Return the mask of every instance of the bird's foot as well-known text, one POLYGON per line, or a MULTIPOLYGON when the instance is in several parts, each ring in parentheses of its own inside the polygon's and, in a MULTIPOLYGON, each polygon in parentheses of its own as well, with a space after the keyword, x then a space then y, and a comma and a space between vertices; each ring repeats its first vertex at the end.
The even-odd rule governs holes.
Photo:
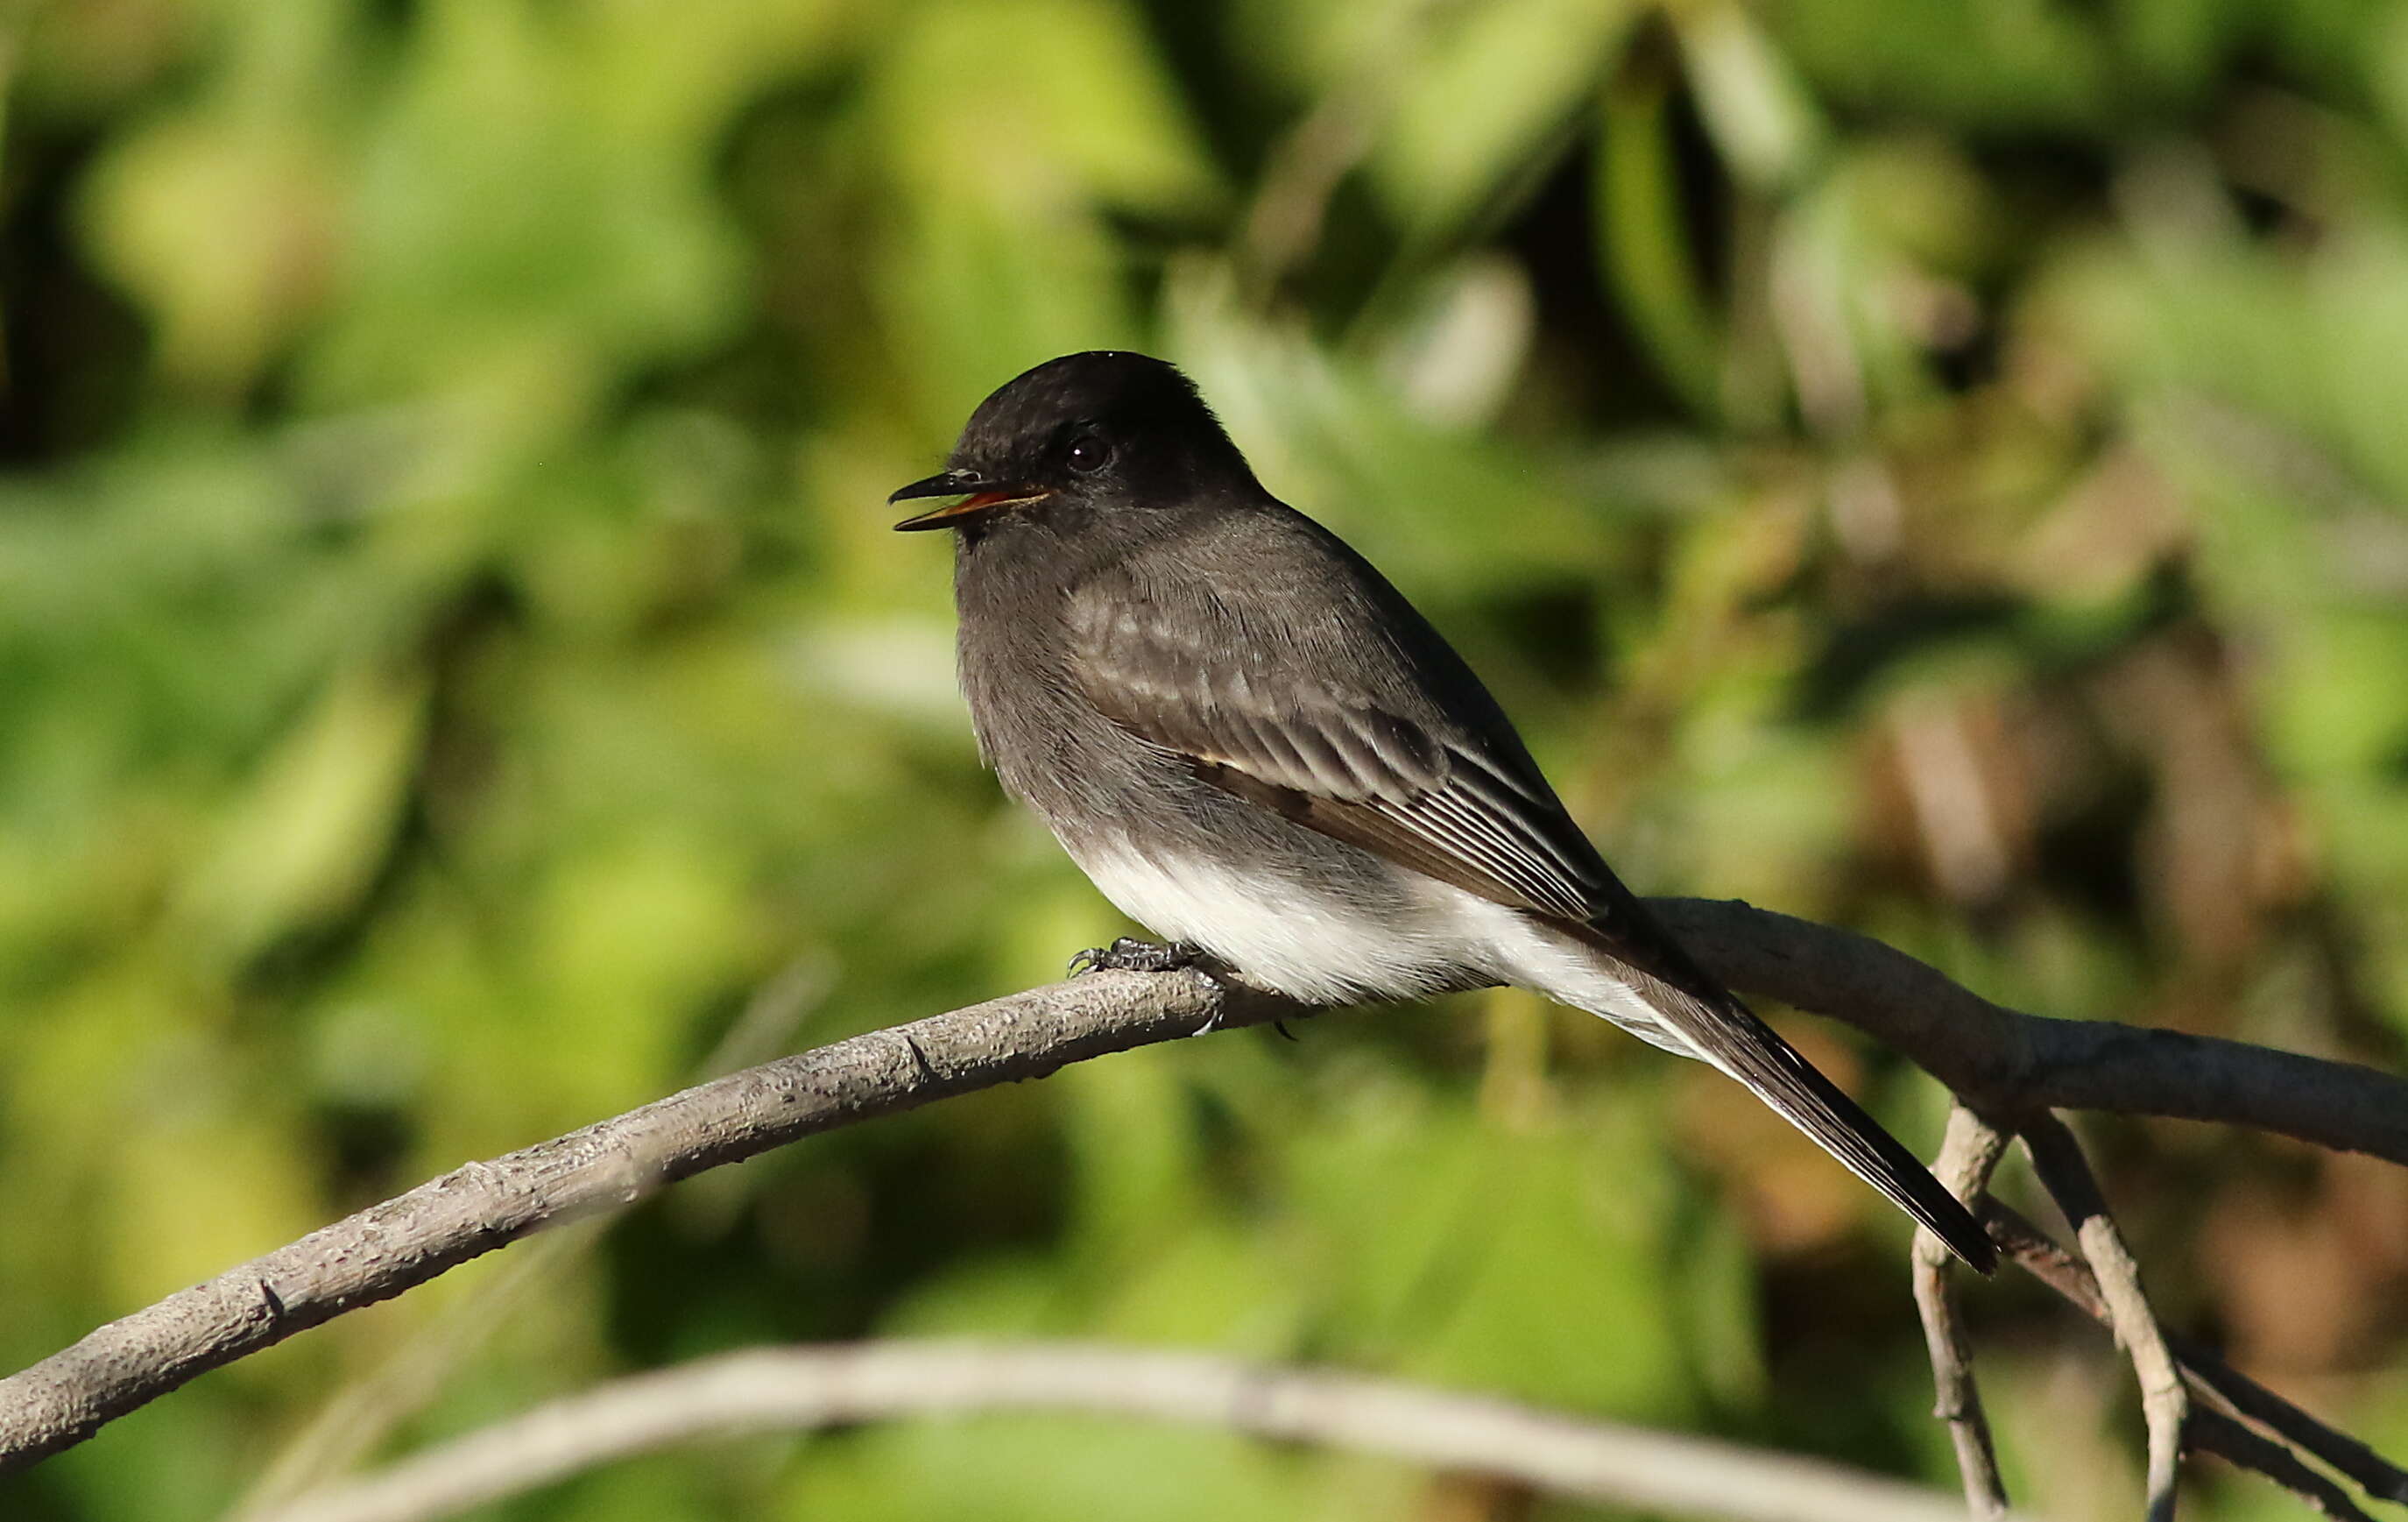
POLYGON ((1073 977, 1098 970, 1125 970, 1148 972, 1174 971, 1196 966, 1203 957, 1200 948, 1184 941, 1156 943, 1123 936, 1108 946, 1084 949, 1070 959, 1068 971, 1073 977))

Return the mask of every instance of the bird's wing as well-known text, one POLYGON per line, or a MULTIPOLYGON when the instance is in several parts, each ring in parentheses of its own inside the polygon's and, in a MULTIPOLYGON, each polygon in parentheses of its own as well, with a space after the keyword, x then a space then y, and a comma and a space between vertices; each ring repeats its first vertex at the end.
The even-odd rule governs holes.
POLYGON ((1098 711, 1144 742, 1183 759, 1205 781, 1314 829, 1490 900, 1531 913, 1611 959, 1667 1027, 1701 1057, 1730 1075, 1985 1272, 1996 1258, 1985 1232, 1920 1161, 1692 960, 1617 879, 1568 814, 1480 683, 1407 603, 1350 553, 1326 540, 1339 586, 1323 575, 1298 590, 1281 585, 1287 567, 1254 557, 1240 575, 1143 578, 1124 568, 1074 592, 1069 613, 1071 680, 1098 711), (1440 708, 1433 691, 1448 692, 1458 713, 1440 708))
POLYGON ((1310 643, 1276 637, 1218 597, 1178 606, 1126 596, 1124 588, 1090 586, 1073 600, 1073 680, 1096 709, 1139 739, 1186 760, 1206 781, 1313 828, 1499 903, 1560 919, 1584 923, 1606 908, 1617 883, 1526 757, 1429 710, 1404 653, 1383 644, 1358 644, 1344 663, 1314 660, 1310 643))

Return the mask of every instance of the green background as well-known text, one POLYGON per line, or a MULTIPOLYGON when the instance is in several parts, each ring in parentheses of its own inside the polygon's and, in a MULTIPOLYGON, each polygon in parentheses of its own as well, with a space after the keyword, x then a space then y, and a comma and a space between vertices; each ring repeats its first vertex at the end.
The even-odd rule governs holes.
MULTIPOLYGON (((888 534, 884 492, 934 467, 979 396, 1054 352, 1134 345, 1187 365, 1274 490, 1347 534, 1460 643, 1609 854, 1641 891, 1735 897, 1875 932, 2001 1001, 2397 1064, 2408 999, 2408 7, 2347 0, 1685 0, 1663 7, 1577 0, 22 0, 0 7, 0 1364, 30 1363, 101 1322, 442 1170, 628 1108, 710 1071, 1028 985, 1125 926, 979 768, 953 685, 944 547, 888 534)), ((829 1137, 682 1185, 615 1222, 513 1250, 194 1383, 0 1491, 10 1518, 176 1522, 638 1369, 756 1342, 902 1333, 1068 1334, 1328 1362, 1825 1455, 1953 1486, 1906 1288, 1903 1222, 1726 1083, 1525 996, 1505 992, 1147 1050, 829 1137)), ((1594 1513, 1386 1464, 1111 1423, 1017 1420, 735 1443, 624 1465, 500 1510, 510 1518, 1544 1518, 1594 1513)), ((2207 1127, 2100 1125, 2090 1131, 2168 1317, 2377 1443, 2408 1450, 2408 1175, 2207 1127)), ((2138 1486, 2134 1392, 2102 1337, 2012 1275, 1972 1295, 1984 1371, 2017 1494, 2061 1519, 2129 1515, 2138 1486)), ((1930 1082, 1828 1026, 1784 1022, 1896 1128, 1928 1148, 1942 1103, 1930 1082)), ((2292 1501, 2200 1466, 2201 1516, 2294 1515, 2292 1501)))

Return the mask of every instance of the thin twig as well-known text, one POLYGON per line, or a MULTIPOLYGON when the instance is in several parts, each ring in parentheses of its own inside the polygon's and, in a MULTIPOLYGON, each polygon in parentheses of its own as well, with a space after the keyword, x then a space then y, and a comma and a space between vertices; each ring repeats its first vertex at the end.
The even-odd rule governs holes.
POLYGON ((2290 1401, 2235 1370, 2202 1343, 2168 1331, 2168 1345, 2196 1385, 2233 1414, 2263 1427, 2281 1439, 2334 1468, 2376 1499, 2408 1505, 2408 1473, 2363 1443, 2323 1423, 2290 1401))
POLYGON ((2321 1422, 2287 1400, 2236 1371, 2202 1343, 2169 1331, 2167 1343, 2196 1386, 2232 1414, 2261 1426, 2279 1438, 2337 1470, 2376 1499, 2408 1505, 2408 1474, 2365 1443, 2321 1422))
POLYGON ((2239 1421, 2214 1411, 2193 1410, 2186 1426, 2185 1442, 2192 1451, 2213 1454, 2240 1468, 2260 1473, 2309 1501, 2322 1514, 2340 1522, 2374 1522, 2333 1480, 2304 1464, 2292 1451, 2247 1428, 2239 1421))
MULTIPOLYGON (((1981 1522, 1992 1522, 2007 1514, 2008 1499, 1971 1364, 1971 1353, 1957 1303, 1953 1275, 1954 1253, 1928 1228, 1917 1228, 1913 1249, 1913 1285, 1934 1374, 1936 1416, 1947 1425, 1956 1451, 1969 1510, 1981 1522)), ((1952 1109, 1934 1173, 1957 1198, 1970 1203, 1981 1198, 2004 1151, 2005 1136, 1961 1103, 1952 1109)))
MULTIPOLYGON (((1298 1007, 1194 974, 1103 973, 1027 992, 770 1062, 503 1157, 467 1166, 100 1328, 62 1353, 0 1382, 0 1472, 83 1440, 101 1426, 194 1378, 348 1311, 391 1297, 521 1237, 638 1197, 663 1185, 823 1131, 1011 1081, 1040 1077, 1066 1064, 1213 1028, 1235 1028, 1304 1012, 1298 1007)), ((2225 1121, 2408 1163, 2408 1083, 2375 1070, 2222 1041, 2022 1014, 1985 1001, 1914 958, 1866 938, 1727 901, 1654 900, 1652 906, 1712 973, 1732 987, 1846 1020, 1887 1041, 1985 1113, 2008 1114, 2061 1105, 2225 1121)))
POLYGON ((2055 1115, 2042 1113, 2019 1120, 2018 1127, 2041 1180, 2073 1227, 2107 1310, 2115 1339, 2127 1351, 2140 1386, 2147 1440, 2148 1516, 2151 1522, 2173 1522, 2184 1426, 2189 1412, 2188 1395, 2160 1326, 2140 1283, 2138 1268, 2075 1137, 2055 1115))
POLYGON ((743 1352, 618 1381, 459 1438, 354 1483, 302 1500, 268 1522, 424 1522, 531 1489, 604 1463, 706 1436, 811 1429, 892 1417, 1042 1409, 1202 1425, 1398 1458, 1437 1470, 1497 1475, 1546 1491, 1635 1510, 1770 1522, 1949 1522, 1956 1508, 1937 1492, 1821 1461, 1766 1453, 1717 1441, 1570 1417, 1506 1401, 1343 1373, 1254 1365, 1205 1355, 1129 1350, 1092 1344, 889 1343, 743 1352))
MULTIPOLYGON (((2166 1343, 2198 1391, 2233 1414, 2263 1427, 2278 1438, 2329 1465, 2377 1499, 2408 1504, 2408 1472, 2359 1441, 2327 1425, 2290 1401, 2231 1367, 2218 1353, 2198 1341, 2169 1330, 2166 1343)), ((1976 1213, 2004 1254, 2103 1327, 2111 1324, 2107 1306, 2088 1268, 2022 1214, 1993 1197, 1981 1199, 1976 1213)))

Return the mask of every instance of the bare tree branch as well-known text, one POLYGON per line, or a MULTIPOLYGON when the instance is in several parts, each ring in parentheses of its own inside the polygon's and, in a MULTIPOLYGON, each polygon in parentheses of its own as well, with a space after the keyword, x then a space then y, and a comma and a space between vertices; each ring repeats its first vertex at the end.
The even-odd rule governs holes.
POLYGON ((2226 1040, 2107 1023, 2036 1017, 1993 1004, 1910 955, 1866 937, 1728 900, 1650 900, 1650 908, 1726 984, 1853 1025, 1896 1049, 1985 1114, 2009 1116, 2048 1109, 2151 1115, 2243 1126, 2408 1165, 2408 1081, 2371 1068, 2300 1055, 2226 1040))
POLYGON ((2194 1410, 2186 1425, 2185 1443, 2193 1451, 2214 1454, 2239 1467, 2263 1474, 2309 1501, 2322 1514, 2340 1522, 2373 1522, 2331 1479, 2302 1462, 2291 1450, 2250 1429, 2239 1421, 2214 1411, 2194 1410))
MULTIPOLYGON (((2408 1504, 2408 1473, 2360 1442, 2328 1426, 2290 1401, 2238 1371, 2205 1344, 2169 1330, 2167 1344, 2198 1391, 2232 1416, 2263 1428, 2282 1441, 2325 1462, 2378 1499, 2408 1504)), ((1994 1198, 1984 1198, 1976 1213, 2003 1253, 2102 1326, 2112 1325, 2106 1303, 2087 1266, 2014 1209, 1994 1198)), ((2236 1450, 2194 1442, 2194 1445, 2215 1453, 2245 1467, 2257 1467, 2236 1450)), ((2282 1484, 2290 1482, 2272 1470, 2260 1470, 2282 1484)))
MULTIPOLYGON (((823 1131, 1003 1083, 1043 1076, 1068 1063, 1190 1034, 1299 1015, 1298 1007, 1195 974, 1099 973, 851 1039, 716 1080, 550 1142, 463 1168, 93 1331, 72 1347, 0 1383, 0 1472, 83 1440, 104 1424, 193 1378, 350 1310, 394 1296, 514 1239, 635 1199, 665 1184, 823 1131)), ((1736 987, 1851 1022, 1892 1043, 1985 1113, 2025 1113, 2056 1105, 2227 1121, 2408 1163, 2408 1084, 2373 1070, 2225 1041, 2021 1014, 1982 1000, 1911 957, 1861 937, 1736 904, 1676 899, 1656 906, 1710 969, 1736 987)))
POLYGON ((2371 1497, 2408 1505, 2408 1475, 2368 1445, 2324 1424, 2291 1402, 2234 1370, 2204 1345, 2168 1331, 2168 1343, 2196 1386, 2231 1415, 2258 1425, 2290 1444, 2326 1463, 2364 1488, 2371 1497))
POLYGON ((2184 1427, 2190 1412, 2187 1392, 2157 1317, 2143 1290, 2137 1266, 2076 1138, 2056 1116, 2042 1113, 2026 1118, 2017 1126, 2041 1180, 2071 1224, 2105 1305, 2115 1340, 2126 1349, 2139 1382, 2148 1442, 2147 1488, 2149 1522, 2173 1522, 2184 1427))
POLYGON ((1341 1373, 1254 1365, 1207 1355, 1139 1351, 1090 1344, 888 1343, 740 1353, 617 1381, 413 1456, 385 1471, 300 1500, 265 1522, 428 1522, 614 1460, 702 1437, 808 1429, 894 1417, 1019 1410, 1064 1411, 1229 1428, 1263 1437, 1377 1454, 1436 1469, 1497 1476, 1542 1490, 1638 1510, 1766 1522, 1952 1522, 1957 1508, 1940 1493, 1816 1460, 1776 1455, 1708 1439, 1573 1418, 1510 1402, 1341 1373))
MULTIPOLYGON (((1953 1284, 1954 1253, 1928 1228, 1917 1228, 1913 1253, 1913 1284, 1935 1379, 1935 1416, 1947 1425, 1955 1448, 1970 1513, 1980 1522, 1992 1522, 2007 1514, 2008 1500, 1971 1365, 1971 1356, 1953 1284)), ((1933 1166, 1935 1174, 1958 1198, 1971 1203, 1982 1198, 2004 1151, 2006 1136, 1960 1103, 1952 1108, 1941 1154, 1933 1166)))
POLYGON ((54 1357, 0 1382, 0 1472, 80 1441, 102 1425, 193 1378, 353 1309, 388 1299, 523 1236, 633 1201, 662 1185, 810 1135, 1003 1083, 1045 1076, 1067 1063, 1194 1033, 1210 1023, 1223 1029, 1299 1012, 1293 1007, 1218 984, 1197 972, 1149 975, 1108 971, 853 1038, 720 1078, 548 1142, 461 1168, 100 1328, 54 1357))

